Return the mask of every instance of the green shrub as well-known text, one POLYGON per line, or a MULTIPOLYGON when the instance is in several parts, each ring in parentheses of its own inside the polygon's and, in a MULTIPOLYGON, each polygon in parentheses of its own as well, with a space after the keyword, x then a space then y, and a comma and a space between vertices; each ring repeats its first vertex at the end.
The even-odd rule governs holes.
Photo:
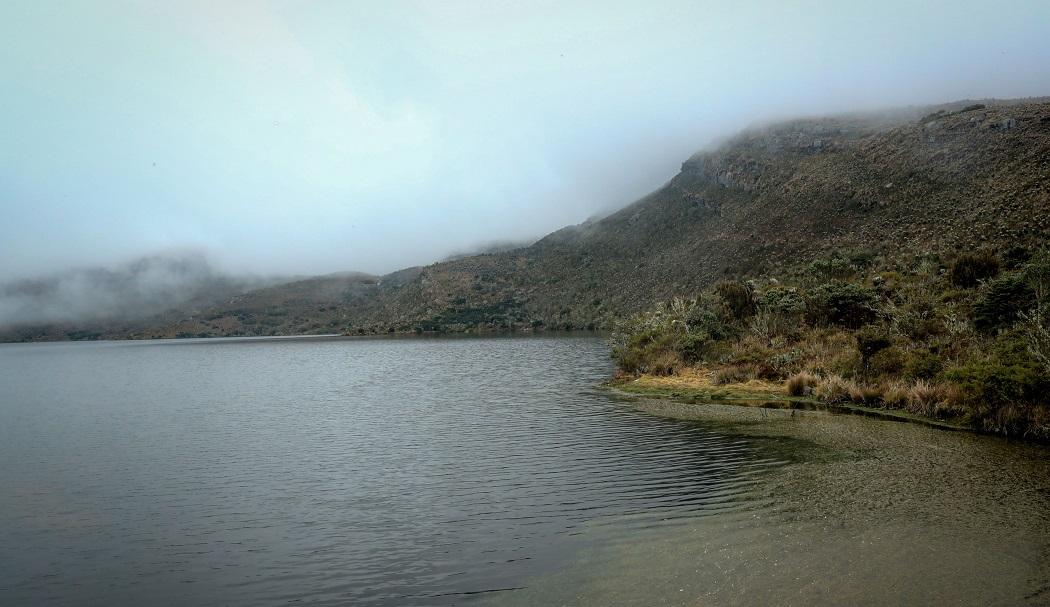
POLYGON ((793 287, 774 286, 756 296, 757 310, 751 321, 751 329, 753 333, 765 338, 790 334, 802 328, 804 323, 805 301, 797 289, 793 287))
POLYGON ((856 268, 845 257, 837 256, 813 261, 808 268, 808 272, 817 278, 823 280, 844 280, 853 276, 856 272, 856 268))
POLYGON ((982 280, 996 276, 1000 270, 999 260, 989 251, 981 251, 976 253, 964 253, 953 261, 949 269, 948 279, 953 285, 964 288, 973 288, 982 280))
POLYGON ((1002 261, 1006 268, 1013 269, 1018 269, 1025 265, 1032 257, 1032 253, 1027 247, 1016 245, 1007 249, 1001 253, 1002 261))
POLYGON ((918 352, 906 357, 904 363, 903 372, 908 378, 930 380, 937 376, 941 371, 943 364, 942 358, 931 352, 918 352))
POLYGON ((629 334, 622 342, 615 345, 612 354, 619 368, 629 373, 651 373, 662 374, 668 371, 669 355, 674 355, 676 335, 667 331, 664 327, 651 327, 629 334))
POLYGON ((960 386, 965 396, 970 422, 986 431, 1018 436, 1030 435, 1039 438, 1050 438, 1047 396, 1050 392, 1050 379, 1033 364, 1004 364, 996 361, 972 363, 945 373, 946 377, 960 386))
POLYGON ((1023 272, 1025 279, 1036 295, 1037 300, 1044 306, 1050 307, 1050 249, 1046 249, 1034 254, 1023 267, 1023 272))
POLYGON ((892 343, 888 335, 885 331, 872 327, 866 327, 856 333, 855 337, 858 349, 860 351, 863 363, 867 364, 874 355, 883 350, 890 347, 892 343))
POLYGON ((721 340, 727 338, 735 332, 720 314, 710 308, 704 299, 693 303, 686 313, 684 321, 689 332, 697 332, 706 334, 711 340, 721 340))
POLYGON ((978 362, 952 369, 945 374, 948 379, 957 383, 976 407, 997 407, 1014 403, 1029 402, 1037 402, 1045 397, 1050 387, 1047 377, 1034 365, 1004 365, 997 362, 978 362))
POLYGON ((877 352, 871 356, 867 363, 868 368, 876 375, 895 375, 900 373, 905 365, 905 356, 898 348, 892 347, 888 347, 877 352))
POLYGON ((755 292, 753 286, 739 281, 721 281, 715 287, 715 291, 722 300, 728 311, 731 318, 735 320, 741 320, 752 316, 756 310, 755 292))
POLYGON ((1035 304, 1035 293, 1022 274, 1008 274, 990 281, 982 298, 974 305, 973 314, 974 325, 978 330, 987 331, 1009 326, 1017 320, 1023 312, 1029 311, 1035 304))
POLYGON ((711 350, 712 341, 709 335, 703 332, 690 332, 678 335, 673 344, 674 351, 677 352, 683 361, 688 364, 693 364, 703 361, 706 355, 711 350))
POLYGON ((855 283, 833 282, 817 286, 806 300, 806 318, 811 324, 818 325, 830 324, 852 329, 857 329, 873 321, 876 317, 877 295, 873 290, 855 283))
POLYGON ((1050 375, 1050 320, 1048 311, 1036 310, 1031 313, 1024 315, 1021 330, 1029 353, 1035 361, 1042 365, 1045 373, 1050 375))
POLYGON ((788 315, 801 315, 805 312, 806 304, 804 299, 796 287, 774 286, 765 290, 758 299, 758 306, 765 311, 788 315))

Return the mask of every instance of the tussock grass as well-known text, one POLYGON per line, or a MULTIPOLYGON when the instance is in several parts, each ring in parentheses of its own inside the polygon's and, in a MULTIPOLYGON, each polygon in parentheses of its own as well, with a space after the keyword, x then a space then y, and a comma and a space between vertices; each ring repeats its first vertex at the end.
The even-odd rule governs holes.
POLYGON ((820 379, 816 375, 803 371, 790 377, 785 384, 788 394, 794 396, 806 396, 811 394, 816 386, 820 383, 820 379))
POLYGON ((691 300, 675 299, 625 324, 617 335, 614 354, 624 372, 672 378, 692 377, 702 368, 707 390, 727 389, 765 381, 786 396, 811 399, 829 404, 852 404, 894 410, 989 431, 1050 440, 1050 337, 1050 250, 1025 257, 1029 261, 997 263, 988 253, 956 257, 953 274, 939 257, 929 256, 884 268, 837 258, 803 273, 795 286, 779 282, 727 281, 691 300))

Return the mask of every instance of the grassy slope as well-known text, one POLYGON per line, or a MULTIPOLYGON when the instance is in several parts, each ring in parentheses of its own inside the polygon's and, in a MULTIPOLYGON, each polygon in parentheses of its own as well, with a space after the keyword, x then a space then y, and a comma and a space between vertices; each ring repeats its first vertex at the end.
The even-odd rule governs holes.
POLYGON ((723 282, 693 298, 661 303, 620 323, 613 336, 614 354, 622 374, 617 383, 632 390, 655 391, 703 399, 786 400, 786 396, 847 408, 876 409, 893 416, 917 417, 1004 434, 1050 440, 1050 249, 1014 247, 996 254, 989 250, 959 255, 888 253, 881 255, 832 255, 773 278, 723 282))
POLYGON ((360 316, 362 325, 409 329, 429 320, 468 316, 471 310, 490 322, 565 328, 606 327, 611 319, 675 295, 692 293, 727 275, 774 273, 833 248, 865 247, 870 249, 951 250, 990 244, 1045 241, 1050 232, 1050 104, 1042 103, 967 112, 921 123, 913 118, 899 123, 871 118, 798 121, 740 135, 713 152, 699 154, 685 163, 680 174, 659 191, 600 221, 560 230, 526 249, 425 267, 419 280, 398 291, 382 293, 379 306, 366 307, 360 316), (1010 116, 1020 123, 1011 130, 992 128, 1010 116))
MULTIPOLYGON (((794 121, 745 132, 684 162, 681 172, 659 190, 606 218, 557 231, 531 246, 511 251, 461 258, 399 273, 364 286, 322 276, 315 281, 332 283, 332 290, 318 286, 302 297, 297 285, 260 291, 177 318, 169 313, 136 327, 116 327, 102 333, 106 337, 256 334, 345 330, 351 333, 393 331, 609 327, 614 319, 675 295, 689 295, 725 276, 774 274, 835 248, 902 249, 915 251, 964 249, 984 244, 1045 241, 1050 233, 1050 104, 1045 101, 992 103, 988 108, 925 118, 931 107, 877 116, 854 116, 794 121), (1007 118, 1015 121, 1013 129, 1001 128, 1007 118)), ((944 106, 954 113, 964 104, 944 106)))

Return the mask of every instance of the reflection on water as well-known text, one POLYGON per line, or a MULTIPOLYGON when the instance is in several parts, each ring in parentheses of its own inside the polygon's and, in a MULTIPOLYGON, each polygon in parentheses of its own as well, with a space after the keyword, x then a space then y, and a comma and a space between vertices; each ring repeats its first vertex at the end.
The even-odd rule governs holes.
POLYGON ((644 402, 638 406, 657 414, 696 420, 702 427, 730 436, 746 436, 757 454, 791 462, 768 470, 749 498, 763 506, 692 519, 672 530, 652 529, 632 537, 609 537, 597 548, 582 549, 560 572, 530 581, 527 588, 499 604, 673 605, 1050 605, 1050 448, 855 416, 644 402))
POLYGON ((167 343, 0 345, 0 604, 112 605, 279 604, 431 605, 481 603, 505 605, 1050 604, 1050 449, 851 416, 626 402, 593 388, 610 373, 605 344, 596 338, 528 338, 380 340, 214 340, 167 343))
POLYGON ((315 604, 456 604, 495 592, 511 596, 531 580, 560 570, 582 549, 691 521, 695 516, 763 507, 751 498, 764 471, 779 464, 777 457, 758 453, 751 442, 693 424, 645 415, 593 388, 610 373, 605 345, 595 338, 524 338, 520 339, 284 340, 22 345, 0 347, 0 560, 0 603, 107 604, 272 604, 303 601, 315 604))

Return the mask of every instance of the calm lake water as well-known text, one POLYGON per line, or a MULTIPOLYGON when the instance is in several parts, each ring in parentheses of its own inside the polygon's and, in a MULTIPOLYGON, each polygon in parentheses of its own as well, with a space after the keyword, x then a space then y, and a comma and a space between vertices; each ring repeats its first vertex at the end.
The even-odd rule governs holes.
MULTIPOLYGON (((768 420, 690 420, 656 416, 595 387, 612 372, 605 343, 591 336, 470 339, 277 339, 0 345, 0 605, 260 605, 299 604, 401 605, 500 604, 886 604, 943 599, 986 604, 1050 604, 1050 469, 1045 448, 885 422, 816 414, 768 420)), ((689 411, 669 410, 662 415, 690 418, 689 411)))

